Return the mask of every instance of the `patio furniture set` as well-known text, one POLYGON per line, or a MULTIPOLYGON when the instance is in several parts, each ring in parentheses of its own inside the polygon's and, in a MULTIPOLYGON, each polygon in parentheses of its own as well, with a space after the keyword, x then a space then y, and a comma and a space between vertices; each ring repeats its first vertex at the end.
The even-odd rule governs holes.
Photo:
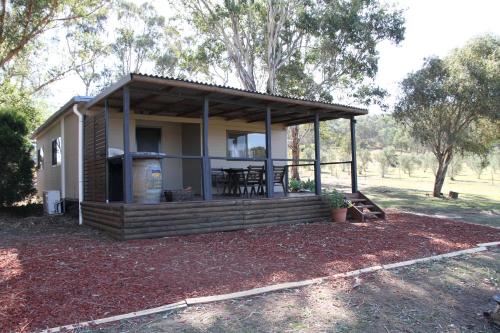
MULTIPOLYGON (((249 165, 247 168, 217 168, 211 170, 212 183, 216 188, 218 194, 225 196, 244 196, 248 197, 261 195, 265 195, 266 179, 266 174, 264 166, 249 165)), ((272 185, 281 185, 284 194, 286 197, 288 191, 286 182, 287 166, 273 166, 273 176, 272 185)))

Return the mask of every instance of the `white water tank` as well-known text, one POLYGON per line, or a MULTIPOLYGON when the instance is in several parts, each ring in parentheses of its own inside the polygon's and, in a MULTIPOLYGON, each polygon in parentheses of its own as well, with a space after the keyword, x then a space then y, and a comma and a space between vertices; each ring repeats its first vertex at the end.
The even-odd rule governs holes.
POLYGON ((51 215, 56 214, 60 214, 62 213, 61 209, 61 202, 60 191, 56 190, 50 190, 48 191, 43 191, 43 199, 44 213, 47 214, 51 215))
POLYGON ((162 184, 162 176, 160 160, 158 159, 141 158, 133 160, 133 196, 134 202, 141 203, 151 203, 149 204, 159 203, 161 198, 162 184))

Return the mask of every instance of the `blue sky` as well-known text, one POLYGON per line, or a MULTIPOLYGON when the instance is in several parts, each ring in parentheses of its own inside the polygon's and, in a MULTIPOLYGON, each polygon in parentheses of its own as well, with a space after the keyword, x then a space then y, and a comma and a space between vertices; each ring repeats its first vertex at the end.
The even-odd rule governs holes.
MULTIPOLYGON (((486 33, 500 34, 500 0, 402 0, 398 1, 385 1, 405 10, 406 24, 406 38, 398 47, 388 43, 381 43, 378 48, 380 53, 379 70, 377 78, 377 83, 390 92, 391 96, 388 101, 393 102, 398 92, 398 84, 408 73, 419 69, 422 65, 424 58, 434 55, 442 57, 455 48, 463 46, 468 39, 486 33)), ((54 111, 75 95, 81 95, 84 91, 83 87, 76 77, 70 76, 51 86, 51 95, 47 99, 54 111)), ((161 13, 166 16, 170 14, 167 1, 163 0, 152 1, 161 13)), ((375 107, 369 107, 370 111, 376 113, 380 111, 375 107)), ((141 4, 143 0, 134 0, 141 4)))

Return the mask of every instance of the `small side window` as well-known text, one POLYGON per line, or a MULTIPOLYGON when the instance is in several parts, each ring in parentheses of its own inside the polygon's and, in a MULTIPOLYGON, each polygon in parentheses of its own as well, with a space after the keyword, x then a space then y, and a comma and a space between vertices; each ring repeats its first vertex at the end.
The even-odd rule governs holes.
POLYGON ((59 137, 53 140, 52 141, 52 165, 55 166, 60 164, 61 162, 61 138, 59 137))
POLYGON ((42 168, 43 170, 44 155, 43 148, 39 148, 37 151, 37 168, 41 170, 42 168))

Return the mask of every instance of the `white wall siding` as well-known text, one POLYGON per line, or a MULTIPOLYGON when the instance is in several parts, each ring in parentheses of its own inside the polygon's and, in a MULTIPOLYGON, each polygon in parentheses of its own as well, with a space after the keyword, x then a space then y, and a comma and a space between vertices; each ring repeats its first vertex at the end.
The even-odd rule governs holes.
POLYGON ((36 174, 37 182, 36 186, 38 195, 42 196, 44 190, 57 190, 61 191, 61 166, 60 164, 53 166, 52 163, 52 148, 51 144, 53 140, 61 136, 60 122, 58 121, 36 138, 36 146, 37 150, 42 147, 44 155, 43 167, 37 170, 36 174))

